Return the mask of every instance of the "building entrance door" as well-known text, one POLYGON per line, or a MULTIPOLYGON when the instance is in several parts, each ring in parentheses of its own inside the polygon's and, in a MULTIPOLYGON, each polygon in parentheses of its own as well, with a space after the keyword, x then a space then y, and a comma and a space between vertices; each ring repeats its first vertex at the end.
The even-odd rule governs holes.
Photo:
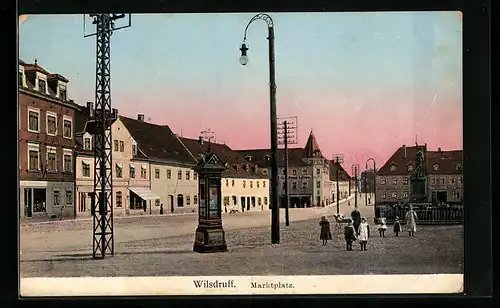
POLYGON ((440 202, 447 202, 447 192, 445 191, 438 191, 437 194, 437 200, 438 204, 440 202))
POLYGON ((32 199, 32 189, 30 188, 25 188, 24 191, 24 213, 25 217, 32 217, 32 204, 33 206, 32 199))
POLYGON ((177 206, 179 207, 183 207, 184 205, 183 201, 184 201, 183 199, 183 195, 181 194, 179 194, 177 198, 177 206))
POLYGON ((174 197, 173 195, 169 195, 170 206, 172 214, 174 211, 174 197))
POLYGON ((46 213, 46 189, 35 189, 37 188, 33 189, 33 212, 42 214, 46 213))
POLYGON ((241 200, 242 212, 246 211, 245 210, 245 197, 241 197, 241 200))

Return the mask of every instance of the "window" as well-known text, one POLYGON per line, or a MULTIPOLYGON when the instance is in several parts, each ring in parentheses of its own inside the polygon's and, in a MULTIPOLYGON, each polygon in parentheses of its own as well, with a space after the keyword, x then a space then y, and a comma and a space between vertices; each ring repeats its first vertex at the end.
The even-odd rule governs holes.
POLYGON ((235 180, 232 180, 232 185, 234 188, 235 184, 235 180))
POLYGON ((118 152, 119 148, 119 145, 118 140, 114 140, 114 151, 117 152, 118 152))
POLYGON ((264 204, 267 205, 268 203, 268 198, 266 197, 264 197, 264 204))
POLYGON ((407 171, 409 172, 413 171, 414 167, 411 163, 409 166, 408 164, 407 171))
POLYGON ((461 171, 462 169, 462 165, 459 163, 456 164, 456 169, 457 171, 461 171))
POLYGON ((434 171, 438 171, 439 169, 439 163, 438 165, 437 163, 433 165, 433 169, 434 171))
POLYGON ((186 180, 190 180, 190 171, 186 171, 186 180))
POLYGON ((84 138, 84 150, 91 150, 91 147, 90 138, 84 138))
POLYGON ((63 121, 64 133, 63 137, 71 139, 72 137, 72 120, 69 118, 65 118, 63 121))
POLYGON ((57 128, 56 115, 52 113, 47 112, 47 134, 52 135, 56 135, 57 128))
POLYGON ((403 198, 408 198, 408 192, 404 191, 406 192, 403 192, 403 198))
POLYGON ((122 193, 121 191, 117 191, 116 194, 116 207, 121 208, 122 206, 122 193))
POLYGON ((146 179, 147 177, 147 171, 146 166, 141 166, 141 177, 142 179, 146 179))
POLYGON ((32 144, 28 144, 28 169, 31 170, 38 170, 40 169, 39 162, 39 146, 37 145, 32 144))
POLYGON ((281 169, 281 173, 284 175, 286 175, 285 170, 286 169, 281 169))
POLYGON ((178 172, 178 179, 181 180, 182 178, 182 172, 180 169, 178 172))
POLYGON ((244 189, 246 186, 246 182, 244 179, 242 184, 243 186, 244 189))
POLYGON ((445 178, 441 178, 441 182, 444 186, 445 182, 445 178))
POLYGON ((71 190, 66 190, 66 205, 72 205, 73 203, 73 191, 71 190))
POLYGON ((122 173, 123 169, 121 164, 116 163, 115 166, 116 179, 117 178, 122 178, 122 173))
POLYGON ((119 141, 120 148, 120 152, 124 152, 124 141, 119 141))
POLYGON ((459 178, 459 184, 463 184, 463 178, 461 175, 459 178))
POLYGON ((258 205, 260 206, 262 204, 262 200, 261 197, 258 197, 258 205))
POLYGON ((159 207, 160 205, 160 201, 161 200, 157 199, 155 201, 155 206, 159 207))
POLYGON ((292 175, 297 175, 297 170, 296 169, 292 169, 292 175))
POLYGON ((229 185, 229 181, 227 178, 225 182, 226 187, 230 186, 229 185))
POLYGON ((398 193, 394 192, 391 194, 391 198, 393 199, 397 198, 397 194, 398 193))
POLYGON ((160 169, 157 169, 156 167, 155 172, 155 178, 158 179, 160 178, 160 169))
POLYGON ((73 168, 72 163, 72 155, 70 151, 66 151, 65 149, 64 153, 63 162, 63 171, 71 173, 73 168))
POLYGON ((250 188, 253 188, 253 181, 250 181, 250 188))
POLYGON ((135 144, 132 144, 132 155, 135 156, 137 155, 137 148, 135 144))
POLYGON ((46 93, 46 81, 41 79, 38 79, 38 87, 40 92, 45 93, 46 93))
POLYGON ((383 185, 387 184, 386 183, 386 179, 385 178, 381 178, 380 180, 380 184, 383 185))
POLYGON ((381 199, 386 199, 386 194, 384 191, 381 195, 381 199))
POLYGON ((171 170, 169 169, 167 169, 167 179, 171 179, 172 173, 171 175, 171 170))
POLYGON ((82 162, 82 176, 85 177, 90 177, 90 164, 91 163, 83 161, 85 162, 82 162))
POLYGON ((60 194, 59 190, 53 190, 53 205, 56 206, 60 205, 60 194))
POLYGON ((193 204, 197 204, 198 202, 198 197, 199 196, 195 195, 193 197, 193 204))
POLYGON ((263 182, 263 188, 267 187, 266 186, 266 182, 264 180, 263 182))
POLYGON ((190 205, 190 196, 186 196, 186 204, 189 205, 190 205))
POLYGON ((267 169, 263 169, 262 172, 264 175, 267 175, 268 171, 267 173, 267 169))
POLYGON ((321 174, 321 171, 318 167, 316 170, 316 174, 319 175, 321 174))
POLYGON ((455 179, 456 178, 452 177, 450 179, 450 184, 455 184, 455 179))
POLYGON ((394 164, 390 166, 390 171, 393 172, 395 171, 397 167, 396 168, 396 164, 395 166, 394 164))
POLYGON ((59 95, 60 99, 65 100, 67 99, 66 90, 66 86, 62 85, 60 85, 59 88, 59 95))
POLYGON ((392 180, 392 185, 397 185, 397 180, 398 179, 394 178, 392 180))
POLYGON ((302 169, 302 173, 303 175, 307 175, 308 173, 307 169, 302 169))
POLYGON ((432 184, 436 184, 436 182, 437 182, 435 177, 432 177, 432 184))
POLYGON ((408 184, 408 179, 409 178, 405 177, 403 179, 403 184, 406 184, 404 185, 408 184))
POLYGON ((308 187, 308 182, 307 181, 303 181, 302 184, 302 188, 305 189, 308 187))
POLYGON ((32 109, 28 109, 28 131, 33 132, 39 132, 39 118, 40 114, 39 110, 32 109))
POLYGON ((24 82, 23 84, 23 72, 21 71, 19 71, 19 86, 23 86, 24 82))
POLYGON ((321 182, 320 181, 316 181, 316 188, 320 188, 321 186, 321 182))
POLYGON ((131 164, 129 166, 129 177, 131 178, 135 178, 135 165, 131 164))
POLYGON ((259 188, 260 184, 260 183, 258 180, 256 183, 257 188, 259 188))
POLYGON ((47 145, 46 152, 47 150, 46 157, 47 155, 46 159, 47 165, 45 166, 47 171, 57 171, 56 156, 56 147, 48 146, 47 145))
POLYGON ((195 172, 193 172, 193 180, 197 180, 197 173, 195 172))
POLYGON ((456 192, 455 194, 455 198, 458 199, 462 198, 461 197, 461 196, 460 192, 456 192))
POLYGON ((292 189, 295 189, 293 190, 297 189, 297 182, 293 181, 295 182, 292 182, 292 189))

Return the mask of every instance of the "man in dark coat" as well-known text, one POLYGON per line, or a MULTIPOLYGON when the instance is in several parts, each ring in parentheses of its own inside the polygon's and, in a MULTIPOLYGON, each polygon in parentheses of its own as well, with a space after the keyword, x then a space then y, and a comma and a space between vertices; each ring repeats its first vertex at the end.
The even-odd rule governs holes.
POLYGON ((361 223, 361 215, 357 207, 352 211, 351 216, 351 217, 353 221, 353 225, 355 229, 356 233, 359 233, 359 226, 361 223))

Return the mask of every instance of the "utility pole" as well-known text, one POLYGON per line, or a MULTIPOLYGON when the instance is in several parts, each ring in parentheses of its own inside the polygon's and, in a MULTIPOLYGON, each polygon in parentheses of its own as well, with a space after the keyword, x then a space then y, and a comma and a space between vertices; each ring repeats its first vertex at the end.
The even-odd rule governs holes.
POLYGON ((354 185, 355 193, 354 191, 355 197, 355 208, 358 208, 358 182, 357 175, 358 177, 359 164, 353 164, 352 167, 352 173, 354 177, 354 185))
POLYGON ((293 144, 297 143, 296 137, 297 121, 297 117, 293 117, 291 118, 278 118, 278 143, 284 144, 285 171, 285 185, 284 189, 285 197, 285 225, 289 227, 289 205, 290 201, 289 192, 289 176, 288 171, 289 163, 288 148, 288 144, 293 144), (279 121, 283 121, 280 124, 279 121))
POLYGON ((340 212, 339 202, 340 198, 339 179, 340 164, 343 163, 343 154, 336 154, 335 157, 336 177, 336 211, 338 215, 340 212))
POLYGON ((91 210, 93 218, 93 259, 104 259, 108 251, 114 256, 113 199, 112 168, 113 168, 112 157, 112 143, 111 126, 117 116, 113 111, 111 107, 110 72, 110 41, 111 35, 114 31, 131 26, 131 15, 128 13, 128 24, 121 27, 115 27, 115 21, 124 18, 126 14, 88 14, 93 21, 92 22, 96 27, 96 31, 88 35, 85 31, 85 17, 88 15, 84 15, 84 37, 96 36, 96 72, 95 109, 92 120, 95 125, 93 133, 94 139, 94 188, 91 201, 91 210))

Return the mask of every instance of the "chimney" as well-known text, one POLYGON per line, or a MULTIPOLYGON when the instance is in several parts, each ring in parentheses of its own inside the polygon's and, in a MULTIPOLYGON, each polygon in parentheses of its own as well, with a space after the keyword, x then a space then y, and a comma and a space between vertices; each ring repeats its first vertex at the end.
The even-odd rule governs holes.
POLYGON ((136 118, 140 121, 144 122, 144 114, 138 114, 138 118, 136 118))
POLYGON ((199 136, 199 141, 200 145, 203 145, 204 141, 202 136, 199 136))
POLYGON ((406 145, 404 145, 402 146, 404 155, 403 158, 406 159, 407 157, 406 145))
POLYGON ((93 117, 94 113, 93 102, 87 102, 87 107, 89 114, 90 117, 93 117))
POLYGON ((117 119, 118 115, 118 110, 117 108, 113 108, 112 111, 112 117, 113 119, 117 119))

